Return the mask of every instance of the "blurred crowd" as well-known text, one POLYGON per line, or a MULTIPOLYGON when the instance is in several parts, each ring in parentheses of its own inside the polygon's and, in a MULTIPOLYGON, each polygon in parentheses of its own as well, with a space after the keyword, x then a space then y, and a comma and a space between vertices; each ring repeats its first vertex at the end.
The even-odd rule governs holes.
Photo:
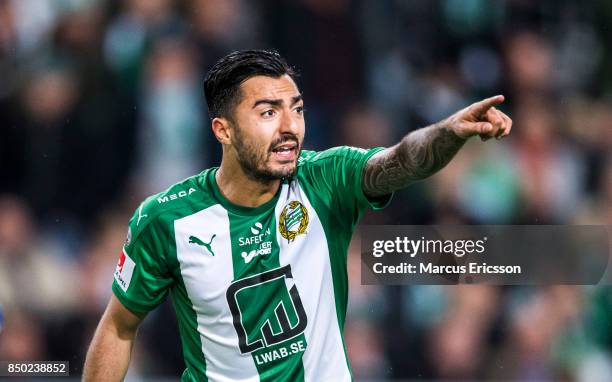
MULTIPOLYGON (((338 145, 370 147, 391 145, 410 131, 435 122, 478 99, 500 93, 507 96, 502 109, 515 120, 511 136, 499 142, 470 141, 448 167, 430 179, 395 194, 391 209, 365 215, 366 224, 612 224, 612 3, 605 0, 499 0, 260 0, 0 0, 0 312, 5 321, 0 323, 0 360, 68 360, 74 376, 80 373, 88 343, 111 293, 112 274, 125 237, 129 218, 141 199, 220 161, 221 149, 211 134, 202 86, 205 73, 216 60, 235 49, 275 48, 301 73, 298 82, 305 98, 307 128, 305 148, 318 150, 338 145)), ((359 234, 349 252, 350 295, 345 337, 355 379, 431 379, 610 380, 612 376, 612 290, 601 286, 500 287, 486 286, 360 286, 359 234)), ((184 367, 173 309, 166 303, 148 316, 138 337, 130 377, 178 377, 184 367)))

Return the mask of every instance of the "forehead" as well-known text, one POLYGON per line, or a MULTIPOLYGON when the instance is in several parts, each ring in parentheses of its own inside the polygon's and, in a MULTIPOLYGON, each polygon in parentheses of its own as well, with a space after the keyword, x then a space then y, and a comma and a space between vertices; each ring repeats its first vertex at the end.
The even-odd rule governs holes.
POLYGON ((265 76, 255 76, 250 78, 242 83, 240 88, 242 101, 252 101, 260 99, 272 99, 276 100, 283 99, 290 99, 300 94, 299 90, 291 77, 287 75, 282 76, 277 78, 265 76))

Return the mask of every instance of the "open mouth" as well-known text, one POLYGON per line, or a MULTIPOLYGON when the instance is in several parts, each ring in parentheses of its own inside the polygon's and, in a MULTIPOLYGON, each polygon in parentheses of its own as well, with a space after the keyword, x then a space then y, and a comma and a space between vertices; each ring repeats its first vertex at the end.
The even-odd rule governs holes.
POLYGON ((276 146, 271 150, 275 157, 279 160, 283 161, 287 161, 294 160, 296 156, 298 146, 296 142, 290 141, 291 142, 286 142, 276 146))

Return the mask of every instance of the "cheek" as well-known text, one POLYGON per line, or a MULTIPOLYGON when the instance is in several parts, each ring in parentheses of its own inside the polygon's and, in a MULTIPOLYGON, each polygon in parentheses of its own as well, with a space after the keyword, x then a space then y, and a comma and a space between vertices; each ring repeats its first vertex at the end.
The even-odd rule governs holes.
POLYGON ((273 140, 273 134, 271 133, 272 129, 264 124, 259 124, 253 134, 253 141, 257 150, 266 153, 268 150, 273 140))
POLYGON ((244 145, 250 148, 251 155, 263 160, 268 157, 269 152, 268 151, 273 139, 273 128, 265 123, 260 123, 256 122, 251 125, 251 129, 243 134, 242 139, 246 141, 244 145))
POLYGON ((277 131, 277 127, 274 121, 259 121, 252 124, 253 128, 252 133, 253 139, 258 142, 258 146, 267 149, 274 139, 275 137, 275 131, 277 131))
POLYGON ((239 138, 250 146, 260 147, 260 142, 264 140, 264 136, 266 131, 266 126, 259 121, 258 119, 254 118, 242 117, 238 121, 239 138))
POLYGON ((305 134, 305 120, 302 116, 302 118, 297 118, 295 122, 295 123, 297 126, 297 135, 301 137, 303 137, 305 134))
POLYGON ((302 120, 299 132, 299 137, 303 139, 305 136, 305 122, 306 121, 302 120))

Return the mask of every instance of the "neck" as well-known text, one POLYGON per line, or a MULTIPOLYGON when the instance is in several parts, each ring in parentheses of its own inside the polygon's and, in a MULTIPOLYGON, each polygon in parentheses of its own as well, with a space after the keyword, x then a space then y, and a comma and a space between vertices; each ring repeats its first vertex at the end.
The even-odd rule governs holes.
POLYGON ((254 180, 246 175, 238 163, 231 164, 222 160, 221 166, 216 174, 216 181, 220 191, 224 197, 234 204, 246 207, 257 207, 269 201, 274 197, 280 186, 280 180, 262 181, 254 180))

